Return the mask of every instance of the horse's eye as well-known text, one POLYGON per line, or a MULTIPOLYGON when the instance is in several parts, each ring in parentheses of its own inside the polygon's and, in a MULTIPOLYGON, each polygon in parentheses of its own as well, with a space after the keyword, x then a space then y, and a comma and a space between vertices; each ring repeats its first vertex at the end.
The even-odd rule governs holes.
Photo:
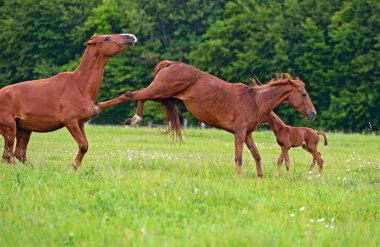
POLYGON ((109 37, 107 37, 103 40, 105 41, 109 41, 109 37))
POLYGON ((302 96, 305 97, 308 95, 306 93, 302 93, 302 96))

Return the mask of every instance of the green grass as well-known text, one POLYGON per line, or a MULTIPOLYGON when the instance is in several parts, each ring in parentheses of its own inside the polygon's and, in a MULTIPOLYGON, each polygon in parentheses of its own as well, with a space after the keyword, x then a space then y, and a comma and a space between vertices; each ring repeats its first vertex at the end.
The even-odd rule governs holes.
POLYGON ((323 149, 321 140, 319 149, 325 160, 324 177, 317 177, 317 166, 312 177, 308 178, 306 174, 312 157, 300 148, 290 151, 291 174, 286 178, 284 165, 279 178, 273 178, 277 159, 280 151, 271 132, 256 132, 254 137, 262 157, 264 179, 258 179, 253 159, 245 147, 244 153, 243 174, 239 179, 235 173, 233 135, 217 130, 186 130, 182 145, 173 143, 156 129, 86 126, 90 147, 78 172, 71 172, 71 163, 77 152, 77 145, 66 130, 45 134, 33 134, 28 153, 33 166, 0 164, 0 246, 257 246, 380 246, 379 208, 380 204, 380 137, 355 134, 327 134, 329 146, 323 149))

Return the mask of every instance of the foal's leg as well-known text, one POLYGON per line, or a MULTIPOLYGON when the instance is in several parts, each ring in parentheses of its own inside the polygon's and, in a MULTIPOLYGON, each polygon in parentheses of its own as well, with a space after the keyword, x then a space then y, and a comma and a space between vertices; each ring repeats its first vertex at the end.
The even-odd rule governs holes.
POLYGON ((320 153, 318 152, 317 151, 318 156, 318 160, 317 160, 319 168, 319 175, 322 176, 323 170, 323 166, 324 160, 322 158, 320 153))
POLYGON ((238 177, 239 176, 241 176, 242 170, 241 172, 242 163, 242 159, 243 145, 246 135, 246 133, 244 132, 238 132, 240 133, 235 133, 234 138, 235 136, 235 160, 237 172, 238 177))
POLYGON ((281 147, 282 151, 278 159, 277 166, 277 168, 275 172, 275 176, 278 177, 280 172, 280 168, 282 164, 284 159, 286 158, 286 154, 288 149, 285 147, 281 147))
POLYGON ((16 138, 16 143, 15 156, 20 162, 25 163, 25 162, 27 159, 26 154, 27 150, 27 146, 29 142, 31 133, 31 131, 20 128, 17 129, 16 138))
POLYGON ((290 163, 288 150, 286 151, 285 162, 286 168, 287 172, 286 173, 288 177, 290 174, 290 163))
POLYGON ((258 177, 262 177, 263 176, 262 172, 261 163, 261 158, 258 150, 254 142, 252 135, 252 133, 248 133, 246 137, 245 142, 246 145, 250 151, 252 155, 255 160, 256 165, 257 175, 258 177))
POLYGON ((73 169, 73 170, 77 170, 84 156, 88 149, 88 144, 84 129, 84 124, 80 124, 77 122, 72 122, 68 124, 67 123, 66 127, 69 131, 78 144, 79 150, 75 160, 74 161, 72 165, 73 169))

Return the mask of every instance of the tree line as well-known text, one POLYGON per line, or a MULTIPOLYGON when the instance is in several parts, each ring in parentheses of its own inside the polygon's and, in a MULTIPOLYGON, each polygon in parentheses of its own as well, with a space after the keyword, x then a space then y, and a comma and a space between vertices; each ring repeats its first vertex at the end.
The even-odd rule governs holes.
MULTIPOLYGON (((380 124, 380 2, 375 0, 265 0, 186 0, 155 1, 151 0, 96 0, 92 1, 72 0, 2 0, 0 4, 0 87, 27 80, 53 76, 59 72, 74 70, 78 64, 85 48, 84 43, 95 33, 103 34, 128 32, 136 35, 139 40, 138 45, 112 58, 106 67, 103 83, 98 101, 108 100, 130 90, 136 90, 147 86, 152 81, 154 66, 160 61, 166 59, 188 63, 230 82, 240 82, 251 84, 251 79, 257 77, 263 82, 269 81, 276 72, 288 72, 304 81, 318 114, 315 122, 308 122, 291 108, 282 105, 276 111, 287 124, 308 126, 329 130, 364 132, 371 128, 378 131, 380 124)), ((108 124, 120 124, 126 117, 134 115, 136 103, 129 103, 107 110, 94 119, 93 123, 108 124)), ((144 114, 144 123, 152 122, 159 123, 163 121, 162 109, 154 103, 147 103, 144 114)), ((187 118, 190 124, 198 125, 181 104, 179 108, 182 118, 187 118)))

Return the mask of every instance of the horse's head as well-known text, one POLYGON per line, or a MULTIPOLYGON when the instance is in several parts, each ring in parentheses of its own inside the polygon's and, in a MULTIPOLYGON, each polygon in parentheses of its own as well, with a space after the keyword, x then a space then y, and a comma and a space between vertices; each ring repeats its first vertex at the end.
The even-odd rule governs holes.
POLYGON ((118 34, 102 35, 98 35, 94 34, 86 44, 88 46, 93 46, 97 48, 99 53, 99 54, 103 55, 107 57, 111 57, 123 50, 124 50, 132 46, 137 42, 137 38, 132 34, 118 34))
POLYGON ((294 88, 290 93, 287 98, 287 102, 299 112, 304 115, 305 115, 308 120, 313 120, 316 116, 316 111, 312 102, 305 88, 305 84, 300 80, 296 79, 288 79, 293 84, 294 88))

